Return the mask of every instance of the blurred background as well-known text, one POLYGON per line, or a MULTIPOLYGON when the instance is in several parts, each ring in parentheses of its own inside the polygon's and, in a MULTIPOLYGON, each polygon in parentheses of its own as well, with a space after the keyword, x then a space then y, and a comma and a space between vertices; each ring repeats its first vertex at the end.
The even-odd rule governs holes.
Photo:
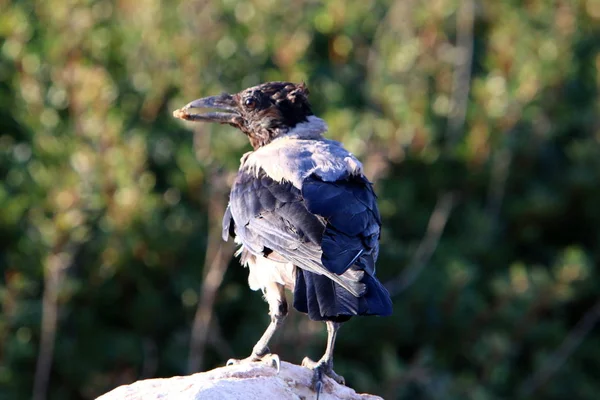
MULTIPOLYGON (((0 1, 0 399, 90 399, 119 385, 146 378, 187 374, 224 365, 228 357, 246 357, 268 323, 268 305, 247 287, 247 271, 232 257, 233 245, 220 240, 220 222, 240 156, 251 148, 242 134, 231 127, 182 123, 171 112, 198 97, 240 90, 267 80, 306 81, 315 113, 329 122, 329 137, 341 141, 362 160, 378 191, 383 224, 378 275, 393 295, 395 314, 387 318, 354 318, 342 328, 336 347, 336 369, 354 389, 396 399, 597 399, 600 392, 600 185, 600 0, 484 0, 244 1, 76 0, 0 1)), ((270 347, 286 361, 299 363, 305 355, 320 358, 326 341, 325 326, 293 311, 270 347)))

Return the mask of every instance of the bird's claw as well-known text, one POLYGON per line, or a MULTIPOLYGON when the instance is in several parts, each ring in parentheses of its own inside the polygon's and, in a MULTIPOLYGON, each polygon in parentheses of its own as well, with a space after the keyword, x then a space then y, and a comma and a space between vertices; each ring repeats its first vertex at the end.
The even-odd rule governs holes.
POLYGON ((264 363, 269 364, 274 368, 275 368, 278 374, 280 371, 281 362, 279 356, 276 354, 270 354, 270 353, 262 357, 260 361, 264 363))
POLYGON ((241 362, 241 360, 234 359, 230 359, 226 362, 226 366, 230 366, 235 365, 241 362))
POLYGON ((314 386, 314 389, 316 393, 316 400, 319 400, 323 385, 322 380, 318 380, 314 386))
POLYGON ((345 379, 341 376, 336 373, 333 369, 332 362, 324 360, 320 360, 316 362, 307 357, 305 357, 302 362, 302 366, 313 370, 312 389, 316 392, 318 400, 323 388, 323 376, 325 375, 331 378, 338 383, 345 386, 345 379))
POLYGON ((267 353, 267 354, 260 356, 252 355, 244 359, 229 359, 226 364, 226 366, 230 366, 245 363, 257 362, 261 362, 269 365, 276 369, 277 373, 281 372, 280 371, 281 363, 279 356, 276 354, 267 353))

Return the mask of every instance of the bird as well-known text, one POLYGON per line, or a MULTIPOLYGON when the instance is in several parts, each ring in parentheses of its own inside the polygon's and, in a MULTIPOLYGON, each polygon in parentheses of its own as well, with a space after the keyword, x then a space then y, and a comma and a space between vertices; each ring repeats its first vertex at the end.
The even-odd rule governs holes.
POLYGON ((381 220, 373 185, 365 176, 361 162, 340 143, 325 137, 328 127, 324 120, 314 115, 308 99, 309 91, 306 83, 276 82, 263 83, 234 94, 227 93, 198 99, 173 112, 174 117, 189 121, 227 124, 238 129, 246 135, 253 149, 242 156, 239 170, 232 185, 228 204, 223 218, 222 235, 226 242, 230 236, 239 247, 240 262, 249 269, 248 283, 251 290, 261 290, 269 307, 270 323, 248 358, 228 360, 227 365, 259 361, 271 363, 279 370, 280 364, 279 356, 271 353, 268 345, 275 332, 283 323, 289 309, 285 294, 285 288, 293 293, 293 307, 313 320, 325 322, 328 334, 325 353, 318 361, 305 357, 301 365, 312 370, 312 388, 320 395, 325 375, 344 385, 345 379, 333 370, 333 354, 336 338, 341 325, 352 317, 365 315, 388 316, 392 314, 392 302, 389 293, 376 276, 375 264, 378 258, 381 220), (214 110, 196 113, 197 109, 214 110))

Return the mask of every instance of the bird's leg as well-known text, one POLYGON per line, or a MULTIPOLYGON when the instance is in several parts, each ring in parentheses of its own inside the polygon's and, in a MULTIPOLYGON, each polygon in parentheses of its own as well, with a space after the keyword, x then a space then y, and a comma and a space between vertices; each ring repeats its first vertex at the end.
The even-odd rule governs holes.
POLYGON ((337 332, 341 325, 339 322, 326 321, 328 334, 327 346, 325 353, 319 361, 314 361, 307 357, 305 357, 302 363, 302 366, 312 369, 314 372, 312 384, 314 389, 317 393, 317 398, 319 397, 323 384, 323 375, 328 376, 340 384, 345 384, 345 381, 343 377, 335 373, 333 369, 333 353, 337 332))
POLYGON ((269 313, 271 317, 271 321, 264 333, 254 347, 252 353, 249 357, 240 360, 234 359, 228 360, 227 365, 239 364, 239 363, 260 361, 270 363, 279 371, 280 367, 280 360, 277 354, 271 354, 268 345, 270 340, 276 331, 282 324, 288 312, 288 307, 284 292, 284 286, 277 283, 272 283, 265 288, 265 298, 269 305, 269 313))

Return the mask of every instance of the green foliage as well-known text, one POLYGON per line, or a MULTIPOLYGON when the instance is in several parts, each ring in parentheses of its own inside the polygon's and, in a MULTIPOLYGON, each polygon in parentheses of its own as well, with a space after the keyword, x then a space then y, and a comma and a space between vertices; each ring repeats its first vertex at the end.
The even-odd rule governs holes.
MULTIPOLYGON (((328 121, 331 135, 360 157, 379 194, 384 227, 378 273, 383 282, 397 283, 414 272, 414 278, 394 295, 395 314, 389 318, 355 318, 342 328, 336 350, 336 368, 353 387, 392 399, 595 399, 600 391, 600 335, 591 328, 598 320, 600 239, 600 4, 597 0, 549 1, 360 1, 138 1, 78 0, 0 1, 0 398, 31 398, 40 351, 51 358, 48 399, 92 398, 118 385, 143 378, 186 373, 190 336, 206 265, 210 265, 219 234, 220 205, 226 204, 226 188, 247 145, 245 137, 229 127, 181 124, 170 112, 197 97, 241 89, 268 80, 307 81, 316 113, 328 121), (439 242, 421 260, 414 256, 446 217, 439 206, 449 196, 453 198, 439 242), (576 337, 575 346, 560 347, 576 337)), ((221 366, 229 356, 245 357, 267 324, 267 304, 246 286, 247 272, 233 258, 211 309, 214 314, 202 368, 221 366)), ((299 363, 304 355, 318 357, 324 349, 324 328, 293 312, 272 347, 283 359, 299 363)))

